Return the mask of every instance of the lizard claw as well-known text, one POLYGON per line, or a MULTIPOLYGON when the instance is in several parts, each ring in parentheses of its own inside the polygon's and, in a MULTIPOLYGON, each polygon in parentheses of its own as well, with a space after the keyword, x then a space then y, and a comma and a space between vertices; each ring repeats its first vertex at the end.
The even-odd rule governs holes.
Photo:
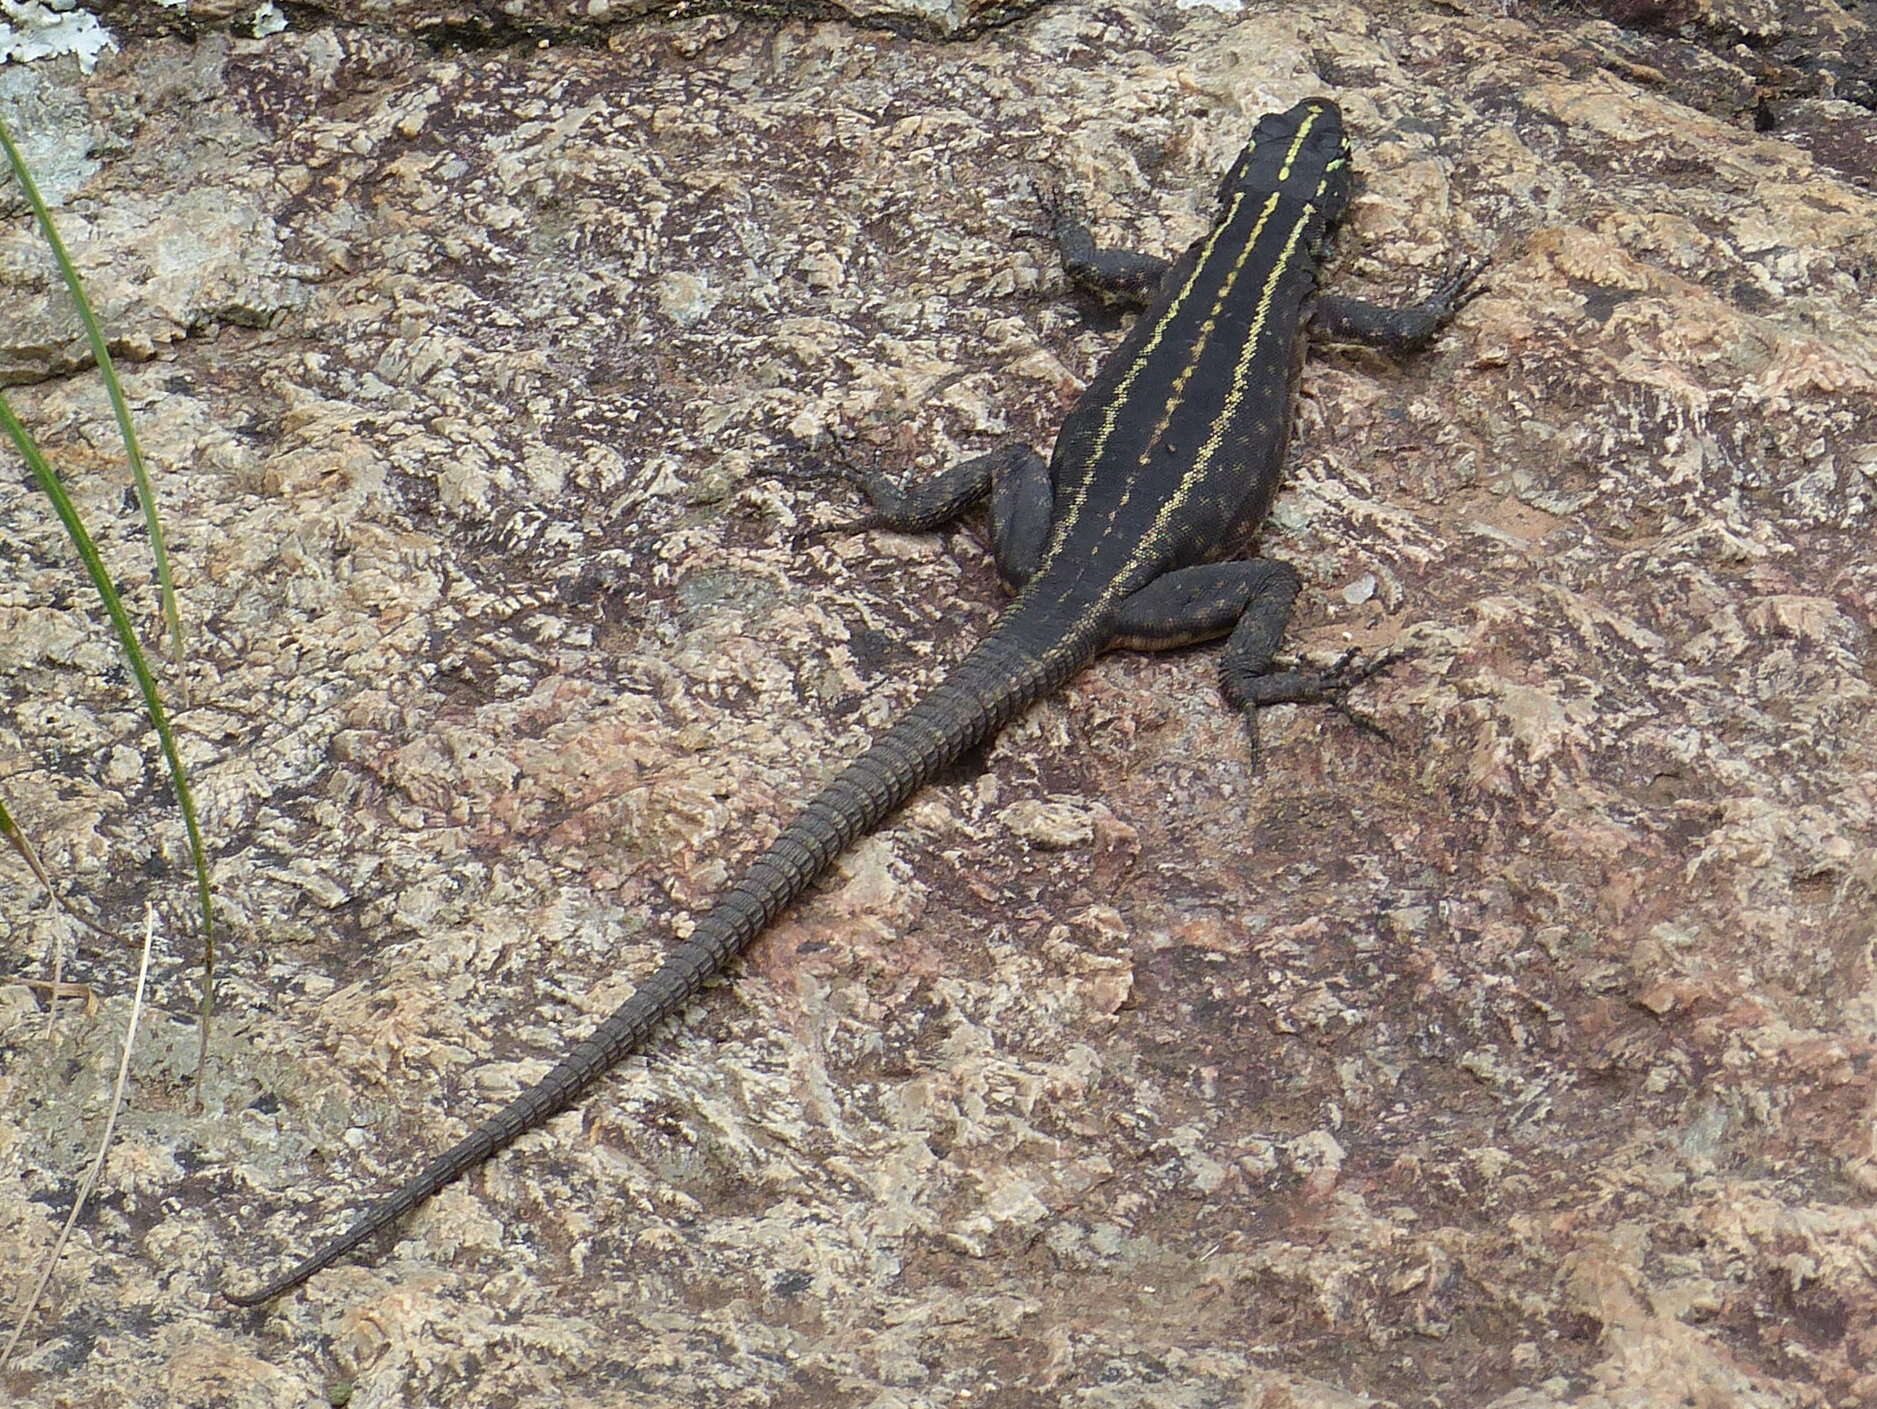
POLYGON ((1361 731, 1392 745, 1397 741, 1368 715, 1351 706, 1346 697, 1356 687, 1416 655, 1413 647, 1394 648, 1358 664, 1359 648, 1351 647, 1327 667, 1289 670, 1248 676, 1226 670, 1223 683, 1228 700, 1238 708, 1246 724, 1251 756, 1255 763, 1258 746, 1256 715, 1263 706, 1279 703, 1325 703, 1361 731))
MULTIPOLYGON (((869 481, 878 472, 861 469, 839 452, 842 442, 831 436, 837 452, 831 457, 817 455, 806 442, 792 441, 790 448, 798 452, 797 457, 778 465, 772 472, 775 479, 796 486, 824 486, 832 480, 867 494, 869 481)), ((825 537, 863 531, 878 526, 881 521, 876 513, 855 519, 811 526, 792 534, 791 542, 796 545, 816 541, 825 537)))
POLYGON ((1371 717, 1349 705, 1347 697, 1352 689, 1416 655, 1413 647, 1394 648, 1357 665, 1359 648, 1351 647, 1327 668, 1318 672, 1320 699, 1361 731, 1392 746, 1399 742, 1371 717))
POLYGON ((1054 242, 1064 224, 1079 225, 1083 223, 1080 205, 1053 176, 1033 174, 1028 178, 1031 194, 1044 219, 1043 230, 1028 229, 1016 232, 1019 238, 1054 242))
POLYGON ((1485 256, 1461 256, 1449 268, 1426 301, 1428 306, 1440 310, 1440 321, 1446 322, 1468 303, 1490 291, 1490 287, 1476 282, 1490 265, 1490 258, 1485 256))

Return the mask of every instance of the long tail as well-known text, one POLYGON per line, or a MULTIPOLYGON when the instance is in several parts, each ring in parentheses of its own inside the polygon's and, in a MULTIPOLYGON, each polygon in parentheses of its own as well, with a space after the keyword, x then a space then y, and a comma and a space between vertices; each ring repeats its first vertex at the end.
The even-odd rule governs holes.
POLYGON ((916 790, 1080 668, 1100 646, 1100 635, 1091 622, 1066 634, 1039 634, 1053 646, 1040 653, 1017 646, 1012 626, 1022 608, 1017 607, 940 682, 808 803, 636 991, 542 1078, 359 1218, 349 1229, 255 1292, 240 1294, 221 1289, 224 1299, 244 1308, 272 1300, 338 1260, 521 1135, 555 1116, 673 1015, 800 894, 857 838, 875 828, 916 790))

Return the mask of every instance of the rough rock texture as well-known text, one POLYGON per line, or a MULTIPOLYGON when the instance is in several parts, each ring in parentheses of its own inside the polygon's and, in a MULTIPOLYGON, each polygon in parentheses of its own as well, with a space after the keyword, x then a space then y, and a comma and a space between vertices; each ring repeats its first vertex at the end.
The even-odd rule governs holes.
MULTIPOLYGON (((965 45, 731 16, 619 27, 594 44, 433 48, 389 25, 135 37, 98 67, 7 75, 0 104, 35 103, 65 225, 126 364, 194 634, 171 694, 204 809, 228 931, 206 1110, 189 1102, 196 978, 177 822, 143 726, 51 517, 15 474, 0 478, 3 791, 79 906, 127 930, 151 901, 173 922, 113 1161, 0 1395, 29 1406, 1493 1406, 1859 1406, 1877 1402, 1876 727, 1869 665, 1877 616, 1877 197, 1863 184, 1870 116, 1838 91, 1767 95, 1754 52, 1489 6, 1191 9, 1065 4, 965 45), (1261 111, 1327 90, 1346 106, 1364 179, 1329 277, 1379 297, 1421 286, 1461 251, 1493 254, 1492 292, 1412 365, 1328 348, 1304 372, 1292 473, 1261 546, 1303 568, 1297 651, 1414 645, 1419 655, 1366 692, 1394 748, 1321 711, 1274 710, 1253 772, 1204 654, 1104 660, 860 847, 649 1055, 359 1257, 263 1314, 230 1312, 212 1286, 272 1268, 416 1166, 615 1002, 802 792, 910 700, 994 614, 1000 597, 978 534, 797 538, 848 509, 772 477, 790 438, 840 434, 854 453, 915 474, 1015 433, 1041 441, 1116 334, 1112 317, 1068 296, 1035 230, 1034 177, 1076 189, 1113 239, 1171 250, 1203 228, 1215 179, 1261 111)), ((91 985, 48 1041, 39 991, 0 987, 0 1266, 28 1268, 55 1236, 99 1128, 134 966, 85 939, 65 975, 91 985)), ((16 204, 5 207, 0 369, 146 615, 153 599, 105 403, 16 204)), ((9 974, 43 979, 59 920, 10 861, 0 868, 9 974)))
MULTIPOLYGON (((526 43, 582 46, 605 42, 620 30, 643 22, 693 19, 705 14, 735 12, 771 20, 819 20, 838 18, 874 28, 927 37, 963 37, 1003 25, 1042 8, 1049 0, 302 0, 293 7, 301 23, 392 28, 441 46, 476 49, 526 43)), ((250 36, 264 35, 282 21, 279 8, 256 7, 254 0, 188 0, 174 6, 156 6, 148 0, 94 0, 93 8, 119 32, 139 36, 180 35, 192 38, 218 32, 250 36)), ((1828 14, 1830 0, 1802 0, 1828 14)))

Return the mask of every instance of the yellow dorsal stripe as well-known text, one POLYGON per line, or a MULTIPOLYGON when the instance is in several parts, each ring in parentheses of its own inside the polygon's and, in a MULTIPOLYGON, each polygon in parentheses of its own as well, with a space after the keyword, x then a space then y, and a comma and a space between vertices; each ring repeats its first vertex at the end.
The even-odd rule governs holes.
MULTIPOLYGON (((1167 524, 1184 506, 1218 454, 1226 430, 1244 397, 1245 385, 1278 288, 1290 266, 1314 211, 1308 206, 1300 214, 1268 272, 1254 318, 1234 369, 1227 397, 1207 439, 1123 567, 1110 579, 1093 610, 1104 611, 1120 596, 1120 585, 1159 551, 1167 524)), ((1116 387, 1087 453, 1091 462, 1099 460, 1126 412, 1134 387, 1210 265, 1219 242, 1238 213, 1248 193, 1235 190, 1193 269, 1116 387)), ((1225 304, 1281 198, 1280 192, 1272 191, 1252 230, 1235 256, 1207 317, 1202 321, 1189 354, 1169 388, 1165 404, 1143 453, 1142 466, 1177 411, 1182 391, 1199 366, 1225 304)), ((1077 525, 1087 500, 1087 480, 1066 506, 1031 581, 1042 581, 1077 525)), ((1287 182, 1325 108, 1309 107, 1285 152, 1277 181, 1287 182)), ((1316 192, 1319 197, 1326 191, 1332 174, 1346 164, 1346 154, 1326 162, 1316 192)), ((1117 514, 1130 500, 1135 484, 1131 481, 1115 507, 1117 514)))
POLYGON ((1298 129, 1286 154, 1278 174, 1279 182, 1286 181, 1290 178, 1292 168, 1300 153, 1304 143, 1324 110, 1319 107, 1311 107, 1298 129))
MULTIPOLYGON (((1090 462, 1099 459, 1127 407, 1128 399, 1140 375, 1148 366, 1170 327, 1174 323, 1211 259, 1219 241, 1244 200, 1245 192, 1235 192, 1228 207, 1206 241, 1192 274, 1176 293, 1151 337, 1136 356, 1106 409, 1088 453, 1090 462)), ((1066 507, 1064 514, 1052 532, 1051 545, 1036 569, 1035 577, 1040 578, 1054 562, 1058 545, 1064 542, 1076 525, 1085 502, 1085 495, 1079 494, 1066 507)))
POLYGON ((1237 192, 1209 238, 1192 274, 1177 294, 1151 337, 1144 345, 1116 390, 1116 395, 1105 412, 1098 434, 1091 447, 1091 459, 1099 458, 1126 408, 1127 398, 1140 374, 1151 363, 1152 357, 1202 275, 1206 272, 1217 245, 1244 200, 1244 192, 1237 192))
POLYGON ((1248 332, 1233 372, 1231 386, 1206 442, 1201 446, 1178 489, 1163 507, 1147 537, 1151 539, 1160 534, 1173 513, 1186 501, 1193 486, 1205 478, 1224 441, 1225 431, 1243 400, 1245 388, 1277 290, 1290 266, 1296 250, 1314 214, 1307 206, 1298 216, 1265 284, 1253 323, 1248 332))
MULTIPOLYGON (((1278 195, 1272 194, 1259 214, 1257 221, 1236 254, 1211 307, 1196 333, 1188 358, 1170 384, 1164 407, 1144 445, 1137 463, 1142 470, 1148 468, 1155 447, 1168 429, 1180 406, 1181 393, 1198 368, 1217 329, 1218 319, 1235 290, 1240 277, 1261 240, 1267 223, 1278 203, 1278 195)), ((1130 482, 1114 509, 1117 518, 1127 504, 1140 481, 1136 479, 1130 482)))
POLYGON ((1174 493, 1167 498, 1127 564, 1114 576, 1097 610, 1111 606, 1121 584, 1149 559, 1159 553, 1166 526, 1185 505, 1195 487, 1203 482, 1223 443, 1225 431, 1244 396, 1244 390, 1276 293, 1315 212, 1307 206, 1298 216, 1266 280, 1255 315, 1234 368, 1230 389, 1206 442, 1200 448, 1174 493))

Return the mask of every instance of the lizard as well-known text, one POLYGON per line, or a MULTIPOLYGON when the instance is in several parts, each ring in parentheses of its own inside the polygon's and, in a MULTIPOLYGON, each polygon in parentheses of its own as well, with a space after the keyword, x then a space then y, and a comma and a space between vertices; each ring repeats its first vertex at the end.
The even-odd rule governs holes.
POLYGON ((543 1076, 308 1256, 253 1292, 220 1291, 235 1306, 261 1305, 307 1281, 519 1137, 561 1112, 682 1008, 859 838, 880 826, 903 802, 1108 648, 1159 649, 1226 635, 1219 671, 1223 694, 1255 730, 1256 711, 1270 703, 1328 701, 1349 712, 1343 696, 1393 658, 1351 666, 1352 652, 1326 668, 1277 669, 1273 660, 1302 581, 1293 567, 1271 559, 1214 560, 1234 536, 1254 530, 1270 506, 1285 458, 1294 388, 1308 331, 1406 353, 1428 342, 1478 292, 1484 259, 1459 260, 1425 300, 1399 308, 1316 293, 1318 263, 1353 190, 1349 142, 1336 104, 1317 97, 1263 117, 1221 182, 1213 225, 1176 260, 1101 247, 1067 202, 1044 202, 1070 279, 1139 310, 1131 327, 1066 413, 1049 460, 1016 442, 958 463, 918 488, 903 491, 881 473, 836 466, 872 503, 860 524, 909 531, 937 529, 988 498, 994 563, 1016 594, 980 642, 799 810, 633 993, 543 1076))

